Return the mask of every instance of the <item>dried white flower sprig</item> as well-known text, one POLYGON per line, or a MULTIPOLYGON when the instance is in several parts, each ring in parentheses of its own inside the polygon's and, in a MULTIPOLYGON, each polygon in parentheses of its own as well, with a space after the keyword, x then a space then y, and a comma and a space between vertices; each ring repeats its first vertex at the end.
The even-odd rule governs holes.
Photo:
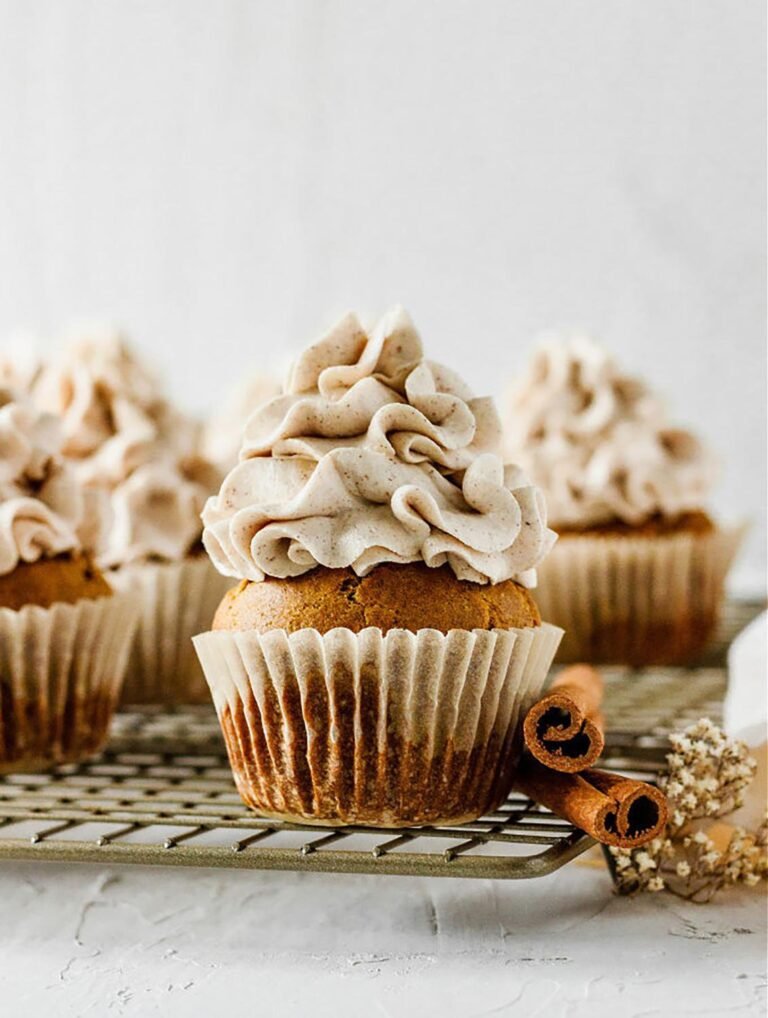
POLYGON ((727 737, 710 719, 703 719, 682 732, 670 736, 672 752, 667 755, 668 771, 659 776, 659 785, 667 795, 670 818, 664 835, 635 850, 609 848, 614 860, 618 891, 625 893, 668 891, 683 898, 698 902, 707 902, 723 887, 740 883, 753 886, 768 875, 768 816, 754 833, 735 828, 725 849, 719 849, 704 828, 710 823, 729 815, 743 804, 743 792, 755 775, 756 765, 744 743, 727 737))

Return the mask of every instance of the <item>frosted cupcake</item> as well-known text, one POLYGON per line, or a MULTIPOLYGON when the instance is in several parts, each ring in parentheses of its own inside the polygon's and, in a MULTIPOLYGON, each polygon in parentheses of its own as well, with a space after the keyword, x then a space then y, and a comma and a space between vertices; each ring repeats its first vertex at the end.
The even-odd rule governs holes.
POLYGON ((671 426, 661 405, 641 381, 622 374, 610 356, 590 339, 579 337, 543 342, 513 394, 509 405, 508 450, 546 493, 551 525, 560 534, 556 548, 541 568, 538 599, 544 613, 566 631, 559 653, 559 659, 634 663, 687 663, 700 654, 715 628, 723 596, 725 577, 737 549, 743 528, 722 528, 715 523, 704 507, 717 473, 712 455, 691 432, 671 426))
POLYGON ((61 436, 57 419, 34 409, 31 403, 0 389, 0 772, 35 769, 87 757, 102 747, 123 679, 136 620, 135 599, 114 593, 84 549, 80 533, 85 513, 82 491, 72 469, 60 454, 61 436))
POLYGON ((200 512, 208 495, 218 487, 221 473, 199 454, 200 427, 171 406, 157 382, 121 337, 107 333, 73 342, 58 360, 46 366, 32 391, 37 404, 62 416, 65 437, 64 448, 87 492, 89 520, 94 521, 106 510, 111 525, 100 527, 103 538, 97 550, 97 562, 118 590, 134 590, 140 595, 142 611, 124 688, 124 701, 136 703, 175 703, 208 702, 208 691, 191 644, 191 636, 207 629, 226 585, 202 551, 200 512))
POLYGON ((237 785, 246 802, 264 814, 310 823, 396 826, 469 820, 492 810, 505 798, 513 780, 519 747, 518 722, 541 688, 561 633, 542 621, 531 593, 537 565, 552 545, 542 497, 515 466, 505 466, 499 456, 500 423, 492 401, 474 396, 452 371, 424 359, 420 340, 407 315, 395 310, 369 335, 351 314, 297 359, 283 394, 256 411, 246 426, 239 462, 204 509, 204 545, 220 572, 239 581, 221 602, 212 631, 194 639, 220 719, 237 785))

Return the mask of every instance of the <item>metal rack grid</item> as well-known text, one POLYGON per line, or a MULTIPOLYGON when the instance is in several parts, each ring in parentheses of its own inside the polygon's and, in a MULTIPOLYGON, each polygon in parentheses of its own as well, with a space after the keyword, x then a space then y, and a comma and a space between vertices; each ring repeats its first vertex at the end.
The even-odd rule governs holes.
MULTIPOLYGON (((118 714, 109 746, 101 756, 84 764, 62 766, 44 774, 9 775, 0 781, 0 858, 152 864, 463 877, 527 878, 552 872, 594 844, 587 835, 520 795, 513 793, 497 812, 465 825, 392 830, 355 827, 332 829, 287 823, 260 817, 242 804, 233 782, 213 708, 199 707, 168 712, 150 707, 118 714)), ((663 759, 668 731, 705 714, 718 719, 726 685, 725 650, 734 636, 759 610, 759 605, 736 602, 729 606, 718 641, 710 648, 706 668, 606 669, 606 720, 610 736, 603 763, 607 767, 641 775, 653 775, 663 759)))

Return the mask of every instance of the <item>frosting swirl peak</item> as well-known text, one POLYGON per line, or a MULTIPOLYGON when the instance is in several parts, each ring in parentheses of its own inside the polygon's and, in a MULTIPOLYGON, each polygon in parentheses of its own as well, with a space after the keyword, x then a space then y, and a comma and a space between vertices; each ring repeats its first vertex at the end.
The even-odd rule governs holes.
POLYGON ((299 575, 319 565, 331 568, 351 567, 361 576, 382 562, 404 563, 422 561, 432 568, 448 563, 459 578, 483 583, 514 579, 528 585, 535 584, 535 566, 550 548, 555 536, 547 528, 543 498, 516 467, 504 465, 498 454, 502 428, 492 400, 475 397, 453 372, 424 358, 421 340, 406 313, 395 308, 368 335, 355 315, 347 315, 322 339, 308 348, 295 362, 283 393, 256 410, 246 424, 240 460, 203 512, 205 546, 220 573, 251 580, 299 575))
POLYGON ((553 338, 541 343, 528 370, 511 395, 506 448, 545 492, 554 527, 586 527, 616 520, 635 525, 657 514, 672 516, 701 507, 717 473, 711 452, 690 432, 671 426, 662 405, 641 380, 622 374, 611 356, 594 341, 579 335, 560 340, 553 338))

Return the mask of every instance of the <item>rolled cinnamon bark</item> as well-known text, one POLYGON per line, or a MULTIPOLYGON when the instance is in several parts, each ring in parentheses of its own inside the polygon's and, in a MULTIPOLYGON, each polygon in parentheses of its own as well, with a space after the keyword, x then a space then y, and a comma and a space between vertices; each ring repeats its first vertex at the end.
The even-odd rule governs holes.
POLYGON ((603 720, 600 710, 603 694, 603 683, 600 673, 594 668, 585 664, 577 664, 564 669, 554 680, 547 694, 530 709, 523 723, 523 734, 526 747, 537 760, 548 768, 565 773, 579 773, 595 763, 604 748, 603 720))
POLYGON ((581 774, 594 787, 611 798, 618 804, 617 825, 619 833, 623 836, 636 838, 642 834, 644 841, 651 840, 662 832, 668 821, 668 807, 666 797, 660 789, 650 784, 609 772, 593 769, 589 769, 581 774))
POLYGON ((591 769, 577 775, 553 771, 544 767, 530 756, 526 756, 521 763, 516 784, 519 790, 530 798, 576 826, 601 843, 622 848, 635 848, 651 840, 660 834, 666 825, 668 815, 666 799, 658 789, 643 782, 591 769))

